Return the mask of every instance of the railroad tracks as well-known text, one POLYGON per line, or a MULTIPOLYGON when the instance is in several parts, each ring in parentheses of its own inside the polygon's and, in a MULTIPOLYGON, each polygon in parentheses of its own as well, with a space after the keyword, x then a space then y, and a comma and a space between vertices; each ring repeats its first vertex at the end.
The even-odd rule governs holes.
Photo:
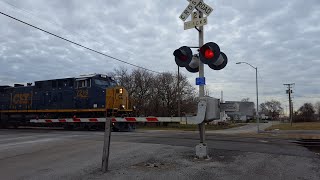
POLYGON ((298 140, 294 143, 307 147, 319 147, 320 149, 320 139, 299 139, 301 140, 298 140))
POLYGON ((301 140, 297 140, 295 143, 299 145, 307 148, 312 151, 316 152, 316 154, 320 155, 320 139, 299 139, 301 140))

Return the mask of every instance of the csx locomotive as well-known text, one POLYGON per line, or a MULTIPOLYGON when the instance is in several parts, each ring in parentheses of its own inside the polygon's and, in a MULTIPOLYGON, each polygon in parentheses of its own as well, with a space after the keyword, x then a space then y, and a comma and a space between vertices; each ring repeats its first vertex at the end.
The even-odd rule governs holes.
POLYGON ((91 75, 86 75, 75 78, 54 79, 41 81, 36 81, 33 86, 30 82, 25 86, 21 84, 16 84, 13 86, 0 86, 0 103, 1 123, 2 127, 11 126, 17 127, 23 125, 29 125, 30 119, 54 118, 85 117, 96 117, 115 116, 128 116, 132 111, 129 100, 128 93, 123 87, 117 86, 117 84, 112 78, 102 74, 95 74, 91 75))

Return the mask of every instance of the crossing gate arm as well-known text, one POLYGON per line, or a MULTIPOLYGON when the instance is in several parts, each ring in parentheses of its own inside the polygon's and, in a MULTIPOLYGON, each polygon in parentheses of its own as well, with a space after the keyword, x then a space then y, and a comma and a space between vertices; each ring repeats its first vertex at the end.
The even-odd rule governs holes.
MULTIPOLYGON (((123 118, 113 117, 109 117, 112 118, 112 122, 157 122, 179 122, 184 121, 187 119, 184 117, 127 117, 123 118)), ((101 122, 105 122, 105 118, 68 118, 64 119, 31 119, 30 122, 33 123, 90 123, 101 122)))

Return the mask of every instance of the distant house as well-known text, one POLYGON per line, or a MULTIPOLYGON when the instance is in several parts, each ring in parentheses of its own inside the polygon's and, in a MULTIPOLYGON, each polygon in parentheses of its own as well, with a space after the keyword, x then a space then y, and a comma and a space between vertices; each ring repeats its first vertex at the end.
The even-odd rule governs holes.
POLYGON ((237 120, 244 121, 249 120, 254 118, 255 113, 254 102, 250 102, 232 101, 226 101, 226 103, 238 103, 239 105, 239 111, 235 112, 226 112, 227 115, 233 120, 237 120))

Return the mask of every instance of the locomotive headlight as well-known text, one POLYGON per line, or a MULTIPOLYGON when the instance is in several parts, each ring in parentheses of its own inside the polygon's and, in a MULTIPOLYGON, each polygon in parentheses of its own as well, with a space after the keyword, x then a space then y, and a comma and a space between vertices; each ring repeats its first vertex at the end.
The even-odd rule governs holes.
POLYGON ((120 88, 119 91, 120 94, 124 93, 123 92, 123 88, 120 88))

